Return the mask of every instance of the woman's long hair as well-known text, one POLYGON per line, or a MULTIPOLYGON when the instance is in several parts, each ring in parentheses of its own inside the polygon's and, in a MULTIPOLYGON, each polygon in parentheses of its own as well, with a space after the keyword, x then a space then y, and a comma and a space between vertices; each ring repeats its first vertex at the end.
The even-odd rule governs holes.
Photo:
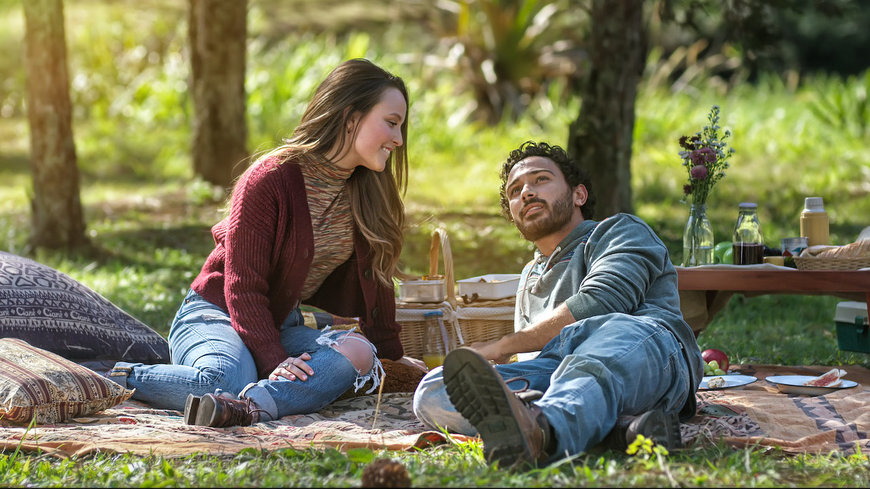
MULTIPOLYGON (((334 150, 345 148, 349 136, 346 130, 349 118, 358 112, 364 116, 380 101, 384 91, 391 87, 399 90, 409 106, 407 90, 402 79, 384 70, 366 59, 353 59, 344 62, 334 69, 319 86, 291 137, 267 156, 282 153, 284 161, 294 160, 297 156, 307 155, 326 160, 340 158, 341 154, 329 154, 334 150)), ((355 224, 370 246, 373 256, 373 273, 383 284, 392 285, 392 278, 397 272, 397 265, 403 244, 404 208, 401 198, 407 187, 407 131, 408 119, 407 114, 401 125, 403 145, 396 147, 388 159, 383 172, 375 172, 361 166, 357 167, 348 181, 349 199, 355 224)), ((356 131, 350 136, 355 137, 356 131)))

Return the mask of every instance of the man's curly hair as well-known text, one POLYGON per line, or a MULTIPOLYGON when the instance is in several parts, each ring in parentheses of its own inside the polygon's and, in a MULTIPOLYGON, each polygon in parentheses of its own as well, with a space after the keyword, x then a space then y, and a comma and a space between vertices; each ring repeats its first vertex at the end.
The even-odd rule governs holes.
POLYGON ((588 196, 586 202, 580 207, 584 219, 592 219, 596 200, 591 185, 589 174, 576 163, 561 147, 541 142, 526 141, 517 149, 511 151, 507 159, 503 164, 500 175, 501 179, 500 200, 503 215, 509 220, 513 222, 506 193, 507 180, 511 171, 516 164, 526 158, 536 156, 544 157, 553 161, 559 168, 563 174, 569 187, 573 189, 578 185, 583 184, 587 190, 588 196))

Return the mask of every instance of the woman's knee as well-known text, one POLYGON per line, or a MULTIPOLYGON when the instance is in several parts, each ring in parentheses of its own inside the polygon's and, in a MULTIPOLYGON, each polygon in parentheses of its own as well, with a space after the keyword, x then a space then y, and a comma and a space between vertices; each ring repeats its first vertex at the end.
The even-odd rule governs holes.
POLYGON ((362 335, 355 333, 349 333, 348 335, 342 336, 331 346, 336 350, 347 358, 358 372, 363 374, 368 372, 374 367, 374 354, 373 345, 362 335))

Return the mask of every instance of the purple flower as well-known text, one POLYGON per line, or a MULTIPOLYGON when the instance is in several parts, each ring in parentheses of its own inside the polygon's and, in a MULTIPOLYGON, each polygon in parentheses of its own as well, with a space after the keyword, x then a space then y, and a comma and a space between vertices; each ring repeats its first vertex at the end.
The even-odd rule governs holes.
POLYGON ((708 147, 704 147, 699 149, 695 150, 691 153, 691 158, 694 165, 704 165, 708 163, 712 163, 715 161, 716 157, 715 153, 708 147))
POLYGON ((692 186, 688 184, 685 184, 683 187, 683 191, 685 195, 690 195, 692 192, 692 186))
POLYGON ((681 136, 679 139, 679 145, 683 148, 689 150, 693 148, 689 145, 689 140, 688 136, 681 136))
POLYGON ((701 180, 705 179, 708 175, 708 170, 706 166, 702 165, 697 165, 693 166, 690 173, 692 178, 696 180, 701 180))

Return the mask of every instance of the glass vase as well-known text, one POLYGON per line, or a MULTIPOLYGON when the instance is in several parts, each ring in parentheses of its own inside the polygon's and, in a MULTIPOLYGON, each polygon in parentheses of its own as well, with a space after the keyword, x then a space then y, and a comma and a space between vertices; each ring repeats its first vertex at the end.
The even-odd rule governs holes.
POLYGON ((713 254, 714 242, 714 237, 711 225, 706 213, 706 205, 700 204, 694 204, 690 206, 690 211, 683 238, 683 257, 682 266, 687 267, 711 264, 714 262, 713 254))

